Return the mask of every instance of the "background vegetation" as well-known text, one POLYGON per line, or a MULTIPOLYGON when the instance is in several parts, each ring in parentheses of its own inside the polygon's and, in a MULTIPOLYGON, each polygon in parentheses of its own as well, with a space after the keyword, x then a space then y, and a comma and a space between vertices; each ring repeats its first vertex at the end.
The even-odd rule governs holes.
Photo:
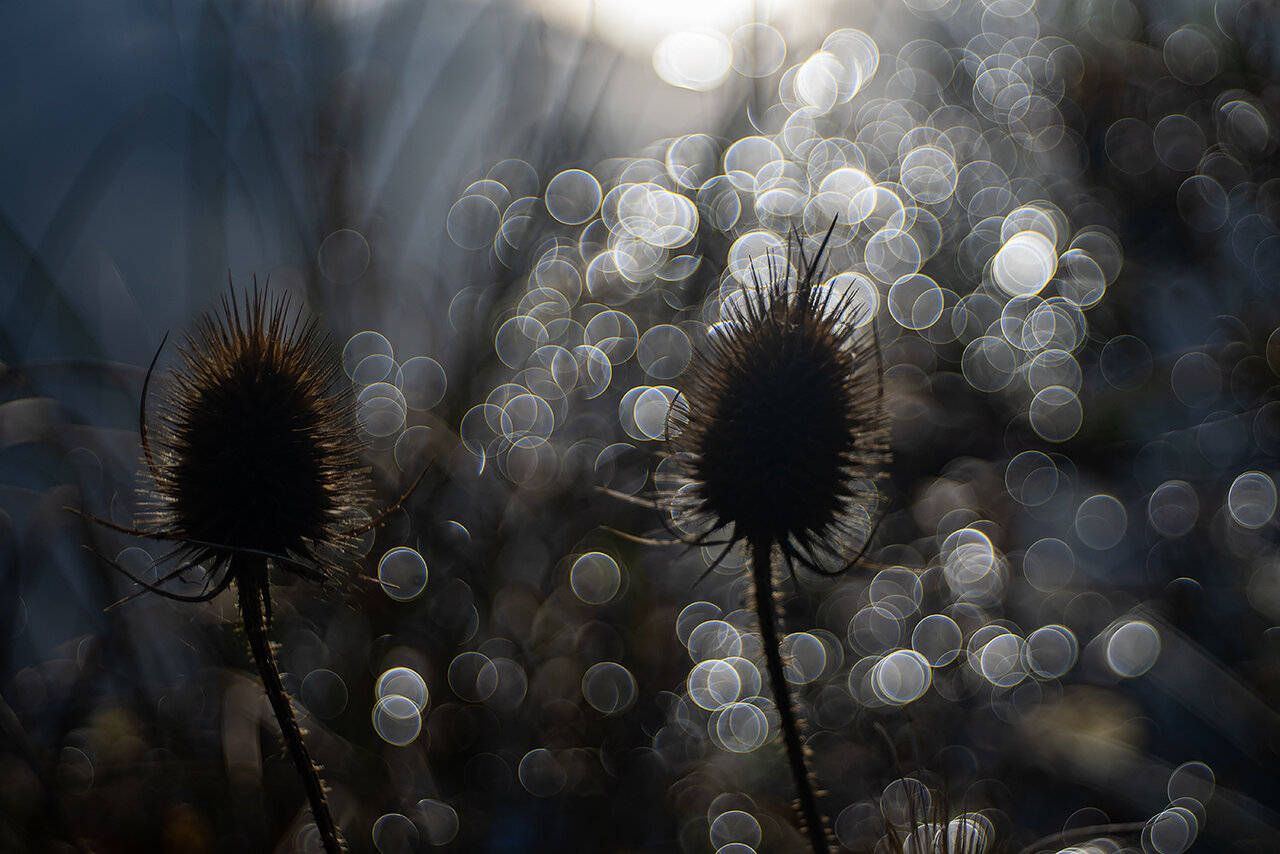
MULTIPOLYGON (((381 507, 430 465, 413 499, 365 542, 343 593, 279 577, 273 632, 338 821, 354 851, 802 851, 738 555, 696 585, 716 551, 637 544, 614 532, 665 537, 660 511, 599 490, 651 498, 669 483, 659 459, 667 406, 721 307, 794 229, 811 238, 840 218, 827 273, 866 305, 883 350, 894 459, 860 531, 880 521, 866 567, 832 580, 801 570, 783 581, 786 640, 825 808, 843 851, 931 851, 940 837, 1005 851, 1274 851, 1280 594, 1275 481, 1280 443, 1280 176, 1277 172, 1280 15, 1266 2, 883 0, 851 3, 285 2, 55 2, 0 10, 0 302, 0 850, 294 851, 316 842, 228 594, 198 606, 144 596, 107 610, 132 589, 92 553, 159 578, 163 551, 71 516, 67 504, 128 525, 139 502, 138 404, 145 370, 162 338, 253 275, 304 303, 334 339, 357 401, 381 507)), ((201 590, 199 572, 177 580, 175 591, 201 590)))

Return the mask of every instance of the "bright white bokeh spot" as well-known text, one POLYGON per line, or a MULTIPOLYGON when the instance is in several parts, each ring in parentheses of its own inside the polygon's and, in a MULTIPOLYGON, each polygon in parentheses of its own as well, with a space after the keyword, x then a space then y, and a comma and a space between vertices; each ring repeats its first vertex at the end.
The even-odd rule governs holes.
POLYGON ((424 710, 429 700, 429 692, 424 680, 417 672, 407 667, 394 667, 382 672, 375 684, 375 694, 378 699, 393 695, 398 695, 409 699, 419 711, 424 710))
POLYGON ((963 646, 961 628, 951 617, 943 614, 933 614, 922 619, 916 626, 912 633, 911 644, 913 649, 922 655, 929 664, 934 667, 946 666, 956 659, 963 646))
POLYGON ((901 165, 901 182, 909 194, 919 202, 926 204, 936 204, 946 201, 956 189, 958 173, 955 162, 950 154, 937 147, 926 145, 913 150, 903 158, 901 165))
POLYGON ((878 67, 880 50, 873 38, 865 32, 851 28, 842 28, 831 33, 823 40, 822 49, 824 53, 834 58, 840 67, 837 77, 837 100, 842 103, 850 101, 875 75, 878 67))
POLYGON ((1161 648, 1161 641, 1158 631, 1149 623, 1140 619, 1119 624, 1111 629, 1106 640, 1105 653, 1108 666, 1119 676, 1129 678, 1141 675, 1151 668, 1158 658, 1161 648))
POLYGON ((905 705, 923 696, 931 684, 932 672, 929 663, 922 654, 913 650, 898 650, 879 660, 872 669, 872 686, 877 698, 889 705, 905 705))
POLYGON ((707 134, 688 134, 673 141, 667 150, 665 161, 667 173, 680 189, 689 190, 697 190, 715 177, 719 171, 721 145, 707 134))
POLYGON ((1269 523, 1274 516, 1277 505, 1277 490, 1274 482, 1269 475, 1256 471, 1249 471, 1237 477, 1230 488, 1227 499, 1227 508, 1233 520, 1243 527, 1250 529, 1258 529, 1269 523))
POLYGON ((871 206, 856 202, 862 192, 874 189, 875 183, 863 170, 847 166, 834 169, 822 179, 816 199, 820 205, 823 214, 827 217, 838 217, 840 223, 846 226, 858 224, 869 215, 871 206))
MULTIPOLYGON (((864 259, 869 272, 881 282, 894 283, 918 271, 922 262, 919 246, 911 234, 898 228, 888 226, 878 231, 868 240, 864 252, 864 259)), ((910 321, 915 322, 916 310, 913 303, 910 321)), ((936 296, 939 313, 941 310, 941 293, 936 296)), ((927 300, 926 305, 933 305, 933 300, 927 300)))
POLYGON ((728 845, 738 845, 753 849, 760 845, 762 833, 759 823, 751 814, 741 810, 729 810, 720 814, 711 824, 708 835, 711 843, 719 853, 728 845))
POLYGON ((397 547, 388 551, 379 562, 377 571, 378 579, 387 595, 394 600, 403 602, 412 600, 422 593, 426 585, 428 577, 428 568, 420 553, 410 547, 397 547))
POLYGON ((982 604, 992 603, 999 600, 1003 593, 1007 569, 1005 560, 997 551, 986 534, 975 528, 964 528, 947 536, 939 553, 943 561, 943 574, 948 586, 957 599, 982 604))
POLYGON ((421 732, 422 723, 420 710, 413 701, 399 694, 389 694, 379 699, 371 714, 374 729, 383 740, 392 745, 404 746, 413 742, 421 732))
POLYGON ((654 386, 645 388, 635 399, 632 410, 632 417, 641 436, 634 437, 652 440, 666 439, 668 419, 672 404, 678 393, 675 388, 668 386, 654 386))
POLYGON ((558 221, 565 224, 574 225, 585 223, 594 216, 602 201, 602 190, 600 184, 591 173, 577 169, 570 169, 561 172, 551 179, 546 188, 545 204, 549 213, 558 221))
POLYGON ((837 58, 829 53, 820 51, 814 54, 799 67, 794 76, 795 94, 805 106, 813 108, 820 114, 830 110, 836 103, 840 93, 840 80, 845 70, 837 58))
POLYGON ((615 310, 607 309, 597 313, 584 327, 585 342, 605 354, 610 365, 620 364, 628 360, 636 351, 639 336, 636 324, 627 314, 615 310))
POLYGON ((752 702, 736 702, 727 705, 714 713, 708 725, 710 733, 718 746, 727 751, 735 753, 747 753, 755 750, 765 743, 770 734, 769 720, 764 711, 752 702))
POLYGON ((601 552, 590 552, 576 559, 570 570, 570 586, 576 596, 585 603, 592 605, 600 605, 608 602, 616 595, 621 585, 621 569, 613 558, 601 552))
POLYGON ((1074 665, 1078 654, 1078 642, 1070 629, 1060 625, 1048 625, 1033 632, 1026 638, 1026 658, 1032 675, 1039 679, 1049 679, 1062 677, 1074 665))
POLYGON ((775 233, 765 230, 755 230, 742 235, 729 248, 727 270, 745 288, 755 288, 757 281, 766 288, 775 278, 779 280, 789 272, 785 241, 775 233))
POLYGON ((691 670, 688 679, 688 689, 690 698, 700 707, 709 711, 714 711, 741 699, 742 681, 738 671, 731 663, 723 660, 708 660, 699 663, 691 670))
POLYGON ((983 645, 977 659, 978 668, 984 677, 995 686, 1002 688, 1009 688, 1021 682, 1027 675, 1027 660, 1025 640, 1011 633, 1005 632, 998 635, 983 645))
POLYGON ((1022 231, 1010 237, 997 253, 992 263, 992 276, 1000 289, 1012 296, 1038 294, 1053 277, 1057 268, 1057 254, 1053 243, 1041 233, 1034 231, 1022 231))
MULTIPOLYGON (((778 164, 785 160, 781 149, 772 139, 762 136, 750 136, 741 139, 731 145, 726 151, 724 157, 724 173, 729 182, 739 190, 754 192, 757 188, 756 183, 758 175, 770 164, 778 164)), ((713 178, 709 185, 715 183, 713 178)))
POLYGON ((673 33, 662 39, 654 50, 652 60, 654 68, 662 80, 671 85, 698 91, 708 91, 721 85, 727 78, 732 66, 734 50, 728 38, 713 29, 698 29, 673 33))
POLYGON ((915 273, 901 277, 891 286, 888 296, 888 306, 891 315, 902 327, 913 330, 923 330, 933 325, 941 315, 944 305, 944 296, 940 288, 932 278, 922 273, 915 273))

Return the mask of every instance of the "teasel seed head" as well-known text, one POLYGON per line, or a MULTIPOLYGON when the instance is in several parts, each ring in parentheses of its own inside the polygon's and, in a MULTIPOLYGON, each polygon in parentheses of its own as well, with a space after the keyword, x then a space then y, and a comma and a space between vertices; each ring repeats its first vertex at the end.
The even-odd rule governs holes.
POLYGON ((889 456, 880 354, 869 324, 859 328, 860 314, 849 296, 820 285, 822 257, 830 231, 811 260, 796 237, 789 246, 785 265, 768 258, 768 280, 762 282, 753 264, 753 286, 743 291, 741 301, 730 303, 686 374, 685 383, 671 410, 672 456, 685 481, 673 503, 711 532, 729 529, 731 540, 778 545, 789 563, 794 560, 814 568, 848 553, 856 509, 868 502, 867 483, 878 479, 889 456), (793 253, 799 261, 792 276, 793 253))
POLYGON ((320 334, 316 322, 291 309, 287 295, 269 299, 254 282, 253 292, 238 300, 234 288, 222 298, 221 309, 205 312, 178 347, 179 360, 159 389, 154 434, 143 439, 152 484, 146 521, 156 537, 182 542, 192 562, 208 562, 208 569, 236 572, 237 556, 273 557, 277 564, 322 580, 333 578, 336 558, 354 548, 357 516, 369 498, 368 469, 361 466, 359 436, 351 393, 341 385, 342 370, 330 343, 320 334))

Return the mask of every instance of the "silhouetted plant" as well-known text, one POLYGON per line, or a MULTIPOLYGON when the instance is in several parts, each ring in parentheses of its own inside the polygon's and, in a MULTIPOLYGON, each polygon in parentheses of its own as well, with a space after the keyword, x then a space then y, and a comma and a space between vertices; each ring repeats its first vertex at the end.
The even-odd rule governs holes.
POLYGON ((287 747, 305 787, 320 838, 328 854, 342 851, 341 836, 332 818, 316 764, 312 761, 295 717, 267 634, 272 616, 268 570, 271 564, 321 584, 339 585, 344 574, 338 560, 355 549, 359 536, 380 524, 405 498, 372 520, 360 521, 370 494, 368 471, 360 462, 361 441, 349 390, 337 385, 341 367, 314 319, 304 321, 301 312, 291 310, 287 295, 272 300, 255 287, 238 302, 234 288, 222 300, 222 311, 204 313, 179 349, 180 359, 161 391, 157 430, 148 430, 147 394, 158 351, 144 383, 140 413, 140 429, 150 488, 141 530, 98 522, 146 538, 176 542, 178 566, 153 583, 140 579, 113 561, 106 561, 149 592, 182 602, 207 602, 234 584, 248 641, 287 747), (198 594, 175 593, 162 586, 200 565, 205 567, 210 583, 198 594))
POLYGON ((768 282, 761 282, 758 266, 752 267, 753 287, 724 309, 725 322, 711 330, 707 345, 690 366, 685 385, 671 409, 671 457, 682 476, 670 498, 675 512, 701 519, 704 532, 694 541, 705 545, 716 532, 727 531, 720 559, 741 542, 749 548, 755 603, 770 682, 779 713, 789 767, 798 796, 801 822, 815 854, 829 850, 829 834, 805 760, 804 745, 781 654, 772 553, 777 550, 793 574, 796 563, 827 576, 844 572, 860 560, 875 527, 866 529, 863 544, 850 561, 848 544, 859 514, 874 498, 873 482, 889 455, 881 367, 872 333, 858 329, 859 315, 849 295, 822 286, 822 256, 834 222, 811 259, 798 236, 794 238, 799 264, 793 275, 791 252, 779 268, 777 257, 768 255, 768 282), (843 567, 828 567, 832 558, 841 558, 843 567))

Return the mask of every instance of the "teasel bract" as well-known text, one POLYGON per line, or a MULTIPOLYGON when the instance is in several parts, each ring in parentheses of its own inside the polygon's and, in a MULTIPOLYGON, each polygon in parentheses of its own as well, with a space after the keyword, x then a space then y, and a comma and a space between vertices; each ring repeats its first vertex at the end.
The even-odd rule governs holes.
POLYGON ((328 854, 343 850, 316 765, 312 762, 283 685, 268 635, 272 614, 268 568, 272 565, 326 585, 339 587, 347 573, 340 560, 355 549, 359 536, 380 524, 409 494, 371 520, 363 511, 371 495, 369 472, 359 458, 362 445, 351 390, 342 387, 341 364, 315 321, 291 309, 287 295, 270 300, 254 281, 253 292, 238 300, 234 287, 222 299, 221 310, 204 313, 178 347, 179 361, 160 384, 154 432, 148 429, 147 395, 159 350, 148 371, 139 414, 148 488, 141 529, 104 524, 142 537, 175 542, 177 567, 151 584, 112 564, 147 591, 181 601, 208 601, 234 584, 249 644, 289 751, 303 781, 319 835, 328 854), (177 594, 162 586, 199 564, 211 581, 199 594, 177 594))
POLYGON ((752 284, 724 305, 723 322, 710 328, 707 343, 694 360, 669 415, 669 456, 677 475, 666 491, 668 507, 680 525, 703 530, 693 542, 709 545, 718 533, 723 550, 713 567, 736 545, 745 544, 750 553, 755 601, 770 682, 779 712, 787 757, 798 798, 798 812, 814 853, 830 851, 830 836, 818 804, 781 655, 773 558, 776 551, 793 574, 797 563, 821 574, 836 574, 857 565, 874 533, 870 513, 889 453, 880 352, 873 331, 873 320, 862 316, 851 295, 822 284, 822 257, 835 225, 834 221, 811 259, 806 256, 801 239, 794 235, 783 264, 774 255, 751 265, 752 284), (766 265, 767 281, 761 281, 760 265, 766 265), (791 245, 798 262, 793 274, 791 245))

